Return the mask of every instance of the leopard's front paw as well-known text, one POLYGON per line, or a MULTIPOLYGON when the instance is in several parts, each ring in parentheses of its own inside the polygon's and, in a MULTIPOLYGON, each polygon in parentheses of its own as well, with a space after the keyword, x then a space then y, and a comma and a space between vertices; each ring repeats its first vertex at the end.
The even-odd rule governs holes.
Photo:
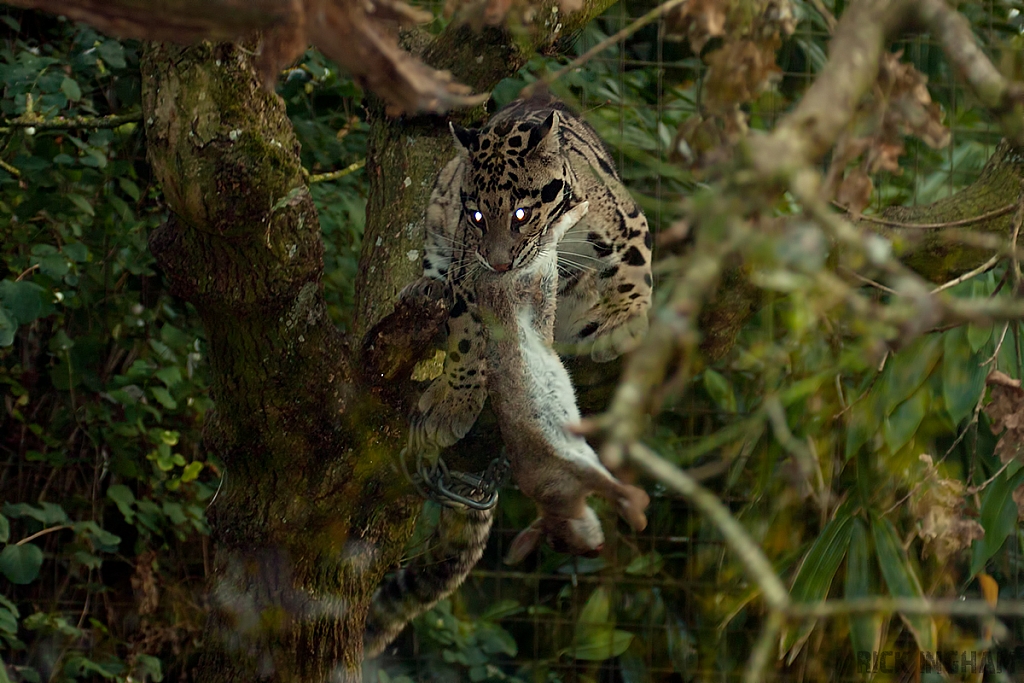
POLYGON ((446 378, 442 376, 433 382, 420 399, 416 413, 412 417, 410 423, 410 443, 415 443, 424 448, 445 448, 457 442, 471 429, 477 418, 486 398, 486 390, 482 384, 468 388, 456 390, 450 387, 446 378))
POLYGON ((429 303, 452 298, 450 284, 445 280, 422 276, 409 284, 400 291, 398 297, 399 301, 413 303, 429 303))
MULTIPOLYGON (((648 329, 648 321, 646 309, 629 316, 625 315, 607 320, 602 323, 585 321, 575 326, 572 336, 577 356, 589 353, 592 360, 599 363, 609 362, 637 348, 642 341, 648 329)), ((591 312, 594 318, 600 316, 600 311, 595 309, 591 312)))

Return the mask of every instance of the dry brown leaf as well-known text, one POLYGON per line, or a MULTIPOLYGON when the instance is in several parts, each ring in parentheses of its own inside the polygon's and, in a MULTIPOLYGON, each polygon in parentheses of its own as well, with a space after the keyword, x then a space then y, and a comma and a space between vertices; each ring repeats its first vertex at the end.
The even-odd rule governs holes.
POLYGON ((693 115, 684 120, 680 125, 673 140, 669 154, 670 160, 693 170, 702 170, 729 159, 730 150, 725 132, 722 129, 723 123, 720 119, 712 118, 706 119, 699 115, 693 115))
POLYGON ((1019 520, 1024 520, 1024 485, 1020 485, 1012 494, 1012 497, 1017 506, 1019 520))
POLYGON ((883 55, 879 70, 878 87, 885 106, 881 129, 901 134, 915 135, 934 148, 942 148, 950 142, 950 132, 942 123, 942 110, 932 101, 927 88, 927 76, 918 71, 913 64, 901 62, 902 51, 883 55))
POLYGON ((710 39, 724 35, 727 17, 733 3, 729 0, 691 0, 668 13, 665 18, 665 37, 686 38, 695 54, 699 54, 710 39))
POLYGON ((871 178, 861 169, 857 168, 848 173, 842 182, 836 194, 836 201, 854 214, 859 214, 870 202, 873 186, 871 178))
POLYGON ((968 549, 974 541, 984 537, 984 529, 978 522, 965 516, 965 485, 958 480, 942 477, 929 454, 922 454, 919 458, 924 466, 924 475, 911 496, 910 512, 918 521, 918 535, 925 544, 924 550, 925 556, 932 552, 940 562, 944 563, 956 555, 968 549))
POLYGON ((738 105, 755 99, 770 83, 781 75, 781 71, 775 62, 775 50, 773 45, 760 44, 750 40, 728 41, 704 59, 710 67, 706 79, 707 86, 706 90, 708 109, 716 113, 732 111, 738 105))
POLYGON ((999 371, 994 371, 985 379, 990 391, 990 400, 984 409, 992 423, 991 427, 993 434, 1002 434, 997 443, 995 450, 1004 464, 1013 459, 1024 460, 1022 456, 1024 441, 1024 389, 1022 389, 1020 380, 1016 380, 999 371))

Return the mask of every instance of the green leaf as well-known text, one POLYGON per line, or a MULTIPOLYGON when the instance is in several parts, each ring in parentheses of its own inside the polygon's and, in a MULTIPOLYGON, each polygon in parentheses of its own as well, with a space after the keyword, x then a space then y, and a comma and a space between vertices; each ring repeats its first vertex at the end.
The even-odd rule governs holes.
POLYGON ((69 521, 67 515, 61 506, 52 503, 44 502, 37 507, 27 503, 10 504, 6 503, 3 507, 3 513, 9 517, 16 518, 21 518, 25 517, 37 520, 45 526, 65 524, 69 521))
POLYGON ((91 216, 95 216, 95 210, 91 203, 83 196, 76 194, 68 194, 67 197, 72 203, 84 213, 91 216))
POLYGON ((10 280, 0 281, 0 302, 13 316, 19 324, 28 324, 37 319, 42 311, 43 305, 42 297, 45 290, 40 286, 28 281, 15 282, 10 280))
POLYGON ((20 545, 7 545, 0 554, 0 570, 12 583, 22 585, 31 583, 37 578, 43 559, 43 553, 39 547, 31 543, 20 545))
POLYGON ((197 479, 203 467, 203 462, 196 461, 189 463, 185 466, 180 478, 182 483, 186 483, 197 479))
POLYGON ((121 190, 135 201, 138 201, 141 195, 140 189, 138 187, 133 181, 127 178, 120 178, 119 183, 121 190))
POLYGON ((172 388, 183 380, 180 369, 176 366, 170 366, 161 369, 154 373, 155 378, 156 377, 166 385, 168 389, 172 388))
POLYGON ((108 39, 97 47, 97 51, 100 57, 105 63, 111 67, 120 69, 125 67, 126 63, 124 55, 124 49, 122 45, 119 41, 108 39))
POLYGON ((65 276, 69 271, 69 266, 65 257, 60 254, 53 254, 42 258, 39 262, 40 270, 43 274, 55 280, 59 280, 65 276))
POLYGON ((608 592, 603 586, 599 586, 593 592, 581 611, 577 620, 576 627, 577 638, 582 640, 588 630, 597 627, 609 626, 610 600, 608 592))
POLYGON ((10 533, 10 525, 9 521, 6 516, 0 514, 0 542, 6 543, 9 539, 10 533))
MULTIPOLYGON (((884 518, 872 517, 871 526, 880 569, 892 597, 924 599, 924 593, 919 579, 905 552, 899 543, 895 529, 890 521, 884 518)), ((920 649, 927 652, 935 652, 937 645, 937 629, 934 619, 929 615, 910 615, 900 614, 901 617, 914 636, 920 649)))
POLYGON ((633 633, 615 629, 608 627, 589 630, 585 639, 581 639, 575 648, 566 652, 575 658, 587 661, 603 661, 621 655, 629 646, 633 638, 633 633))
POLYGON ((943 398, 946 408, 954 424, 958 424, 972 413, 985 387, 986 369, 981 364, 967 339, 968 333, 962 326, 945 333, 942 372, 943 398))
POLYGON ((1024 483, 1024 468, 1012 476, 1004 473, 989 484, 982 496, 979 522, 985 531, 984 537, 973 542, 970 576, 975 576, 984 569, 986 562, 1002 547, 1006 540, 1017 528, 1018 508, 1012 497, 1014 491, 1024 483))
POLYGON ((155 683, 159 683, 163 680, 162 665, 160 659, 151 655, 143 654, 137 654, 135 657, 134 675, 131 679, 139 679, 144 681, 147 677, 155 683))
POLYGON ((480 619, 486 621, 496 621, 519 613, 523 611, 523 607, 518 601, 510 599, 504 599, 492 605, 481 615, 480 619))
POLYGON ((972 323, 967 325, 966 335, 968 343, 971 349, 972 353, 977 353, 988 342, 992 335, 993 327, 991 324, 985 325, 976 325, 972 323))
MULTIPOLYGON (((836 573, 849 545, 852 523, 849 504, 840 507, 833 519, 829 521, 810 547, 798 569, 790 592, 794 601, 804 603, 813 603, 825 600, 836 573)), ((787 662, 791 663, 814 628, 815 621, 805 622, 797 631, 786 629, 781 636, 782 651, 790 653, 787 662)))
POLYGON ((876 394, 870 390, 867 394, 856 400, 849 411, 850 415, 846 435, 845 457, 848 460, 854 456, 862 446, 866 443, 877 433, 884 418, 878 403, 876 394))
POLYGON ((89 249, 84 243, 78 242, 71 242, 63 245, 61 249, 65 256, 75 262, 80 263, 87 261, 89 256, 89 249))
MULTIPOLYGON (((845 590, 845 598, 851 600, 876 595, 874 576, 872 569, 872 553, 870 537, 867 526, 863 520, 855 518, 852 526, 847 558, 845 590)), ((876 652, 880 650, 883 621, 880 614, 850 615, 850 636, 854 653, 867 652, 876 652)))
POLYGON ((76 523, 73 527, 76 533, 85 535, 91 540, 96 550, 103 552, 116 552, 121 541, 120 537, 103 529, 95 522, 90 520, 76 523))
POLYGON ((733 413, 737 412, 738 408, 737 400, 732 387, 729 382, 719 373, 709 368, 704 371, 703 379, 705 387, 711 397, 720 408, 724 411, 733 413))
POLYGON ((895 453, 913 438, 927 413, 930 397, 929 388, 926 386, 921 388, 908 399, 897 406, 887 418, 883 421, 882 430, 883 437, 890 451, 895 453))
POLYGON ((664 559, 656 550, 652 552, 638 556, 632 560, 625 570, 626 573, 632 575, 653 576, 659 573, 662 569, 664 565, 664 559))
POLYGON ((135 498, 131 490, 126 486, 122 484, 117 484, 109 487, 107 491, 107 496, 115 503, 127 522, 132 523, 135 514, 132 507, 135 501, 135 498))
POLYGON ((61 86, 61 90, 68 99, 75 102, 79 101, 83 95, 77 82, 73 79, 66 76, 62 81, 61 86))
POLYGON ((177 408, 177 403, 165 387, 151 387, 150 391, 157 401, 166 408, 171 409, 177 408))
POLYGON ((0 683, 11 683, 10 679, 6 671, 8 667, 1 657, 0 660, 0 683))
POLYGON ((9 315, 5 308, 0 305, 0 347, 6 347, 13 344, 14 337, 17 330, 17 323, 13 316, 9 315))
POLYGON ((943 337, 937 334, 930 334, 916 340, 890 358, 886 364, 883 376, 877 388, 885 414, 889 414, 900 404, 910 398, 925 381, 941 358, 943 337))

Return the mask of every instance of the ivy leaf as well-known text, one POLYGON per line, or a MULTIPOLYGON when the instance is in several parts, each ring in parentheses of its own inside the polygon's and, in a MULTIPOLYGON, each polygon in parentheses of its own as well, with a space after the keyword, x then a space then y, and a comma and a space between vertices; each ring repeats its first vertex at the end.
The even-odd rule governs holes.
POLYGON ((156 400, 167 409, 176 409, 178 404, 165 387, 151 387, 150 390, 156 400))
POLYGON ((42 295, 45 290, 40 286, 28 281, 17 282, 9 280, 0 281, 0 302, 13 316, 21 324, 29 324, 38 318, 42 310, 42 295))
POLYGON ((67 195, 67 198, 79 209, 84 213, 91 216, 95 216, 95 210, 91 203, 84 197, 80 195, 71 193, 67 195))
POLYGON ((0 541, 5 543, 9 540, 10 532, 10 526, 9 521, 4 515, 0 514, 0 541))
POLYGON ((20 585, 29 584, 37 578, 43 559, 43 553, 39 547, 31 543, 20 545, 7 545, 0 554, 0 570, 12 583, 20 585))
POLYGON ((127 522, 132 523, 135 514, 132 507, 135 501, 134 495, 128 487, 122 484, 118 484, 109 487, 107 491, 107 496, 115 503, 127 522))
POLYGON ((17 323, 7 312, 1 305, 0 307, 0 347, 10 346, 13 342, 17 327, 17 323))
POLYGON ((97 47, 97 51, 101 59, 108 65, 114 68, 124 68, 126 65, 124 54, 124 49, 120 42, 108 39, 97 47))
POLYGON ((197 479, 203 467, 203 462, 195 461, 186 465, 180 477, 182 483, 186 483, 197 479))
POLYGON ((76 102, 82 98, 81 88, 75 80, 66 76, 62 81, 60 89, 69 100, 76 102))

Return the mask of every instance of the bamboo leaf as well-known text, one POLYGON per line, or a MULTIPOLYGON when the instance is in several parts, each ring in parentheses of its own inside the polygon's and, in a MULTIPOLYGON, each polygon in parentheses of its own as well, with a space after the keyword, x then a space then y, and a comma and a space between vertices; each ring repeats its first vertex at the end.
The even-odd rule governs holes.
MULTIPOLYGON (((853 520, 847 558, 845 593, 847 599, 864 598, 878 594, 872 564, 872 552, 869 531, 864 521, 858 518, 853 520)), ((850 615, 850 636, 855 658, 861 652, 876 652, 880 650, 883 620, 880 614, 850 615)))
MULTIPOLYGON (((794 601, 800 603, 811 603, 823 601, 827 597, 831 584, 849 545, 852 523, 849 505, 843 505, 825 527, 809 549, 797 571, 791 590, 791 595, 794 601)), ((781 636, 781 651, 790 653, 787 662, 791 663, 814 628, 815 621, 805 622, 797 631, 786 629, 781 636)))
MULTIPOLYGON (((920 581, 905 552, 899 543, 895 529, 887 519, 872 517, 872 531, 881 572, 891 595, 895 597, 924 599, 924 593, 920 581)), ((913 634, 920 650, 927 652, 935 652, 937 645, 937 629, 934 619, 928 615, 910 615, 900 614, 901 617, 913 634)))
POLYGON ((1014 490, 1024 482, 1024 468, 1011 476, 1005 473, 989 484, 983 494, 979 522, 985 530, 984 537, 974 542, 970 572, 971 576, 975 576, 985 568, 985 564, 1002 546, 1011 533, 1016 529, 1018 514, 1017 506, 1012 497, 1014 490))

